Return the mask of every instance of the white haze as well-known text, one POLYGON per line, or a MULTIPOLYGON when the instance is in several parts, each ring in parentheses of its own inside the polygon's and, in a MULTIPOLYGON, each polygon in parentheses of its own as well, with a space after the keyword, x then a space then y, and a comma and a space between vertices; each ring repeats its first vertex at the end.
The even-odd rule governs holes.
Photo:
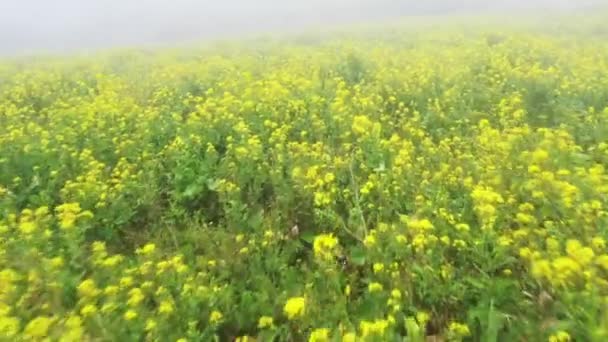
POLYGON ((15 54, 45 51, 62 51, 119 46, 133 46, 151 44, 170 44, 268 32, 282 32, 336 24, 388 20, 400 17, 440 14, 445 15, 455 13, 548 10, 568 11, 597 5, 603 0, 509 0, 505 1, 475 0, 349 0, 110 0, 0 0, 0 54, 15 54))

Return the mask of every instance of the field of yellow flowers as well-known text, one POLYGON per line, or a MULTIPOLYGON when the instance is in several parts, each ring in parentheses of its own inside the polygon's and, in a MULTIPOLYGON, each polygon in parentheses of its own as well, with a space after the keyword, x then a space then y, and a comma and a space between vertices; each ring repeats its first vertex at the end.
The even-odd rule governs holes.
POLYGON ((395 29, 378 34, 340 35, 321 40, 264 41, 189 49, 103 53, 90 57, 45 57, 3 60, 0 64, 0 340, 110 341, 607 341, 608 329, 608 32, 584 32, 579 28, 567 32, 467 30, 445 30, 412 35, 395 29))

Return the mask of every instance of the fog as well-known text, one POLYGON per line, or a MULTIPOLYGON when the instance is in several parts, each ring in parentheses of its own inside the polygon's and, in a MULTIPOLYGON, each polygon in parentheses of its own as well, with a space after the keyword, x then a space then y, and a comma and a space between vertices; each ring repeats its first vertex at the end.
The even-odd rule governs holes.
POLYGON ((401 0, 193 0, 0 0, 0 54, 18 54, 45 51, 68 51, 121 46, 135 46, 153 44, 173 44, 275 32, 280 33, 334 25, 374 21, 390 20, 400 17, 423 15, 447 15, 473 12, 538 11, 568 11, 592 7, 600 4, 603 0, 511 0, 505 1, 473 0, 401 0))

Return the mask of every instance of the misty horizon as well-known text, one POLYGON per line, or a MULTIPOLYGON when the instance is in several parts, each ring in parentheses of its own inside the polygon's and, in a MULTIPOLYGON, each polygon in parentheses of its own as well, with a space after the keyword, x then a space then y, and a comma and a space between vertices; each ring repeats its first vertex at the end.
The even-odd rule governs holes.
POLYGON ((176 44, 235 37, 251 34, 278 33, 326 26, 396 19, 401 17, 427 15, 443 15, 506 11, 555 10, 559 11, 590 8, 603 2, 595 0, 580 1, 514 0, 497 3, 475 0, 455 2, 438 0, 430 1, 353 0, 303 1, 280 2, 269 0, 250 2, 239 0, 228 0, 221 2, 185 0, 166 1, 154 0, 124 1, 113 0, 84 2, 71 0, 44 1, 27 0, 0 4, 0 54, 11 54, 70 51, 101 48, 139 46, 153 44, 176 44))

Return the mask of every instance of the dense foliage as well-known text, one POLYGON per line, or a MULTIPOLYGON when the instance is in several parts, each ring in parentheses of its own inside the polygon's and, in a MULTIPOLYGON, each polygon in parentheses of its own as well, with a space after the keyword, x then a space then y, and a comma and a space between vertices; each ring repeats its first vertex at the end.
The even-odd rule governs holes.
POLYGON ((174 51, 126 51, 89 57, 51 57, 0 63, 0 333, 2 340, 205 341, 209 340, 422 341, 433 336, 436 340, 509 341, 604 341, 608 339, 608 88, 608 39, 578 32, 562 35, 514 30, 505 34, 452 30, 411 35, 406 31, 393 30, 382 35, 353 35, 320 41, 304 40, 174 51))

